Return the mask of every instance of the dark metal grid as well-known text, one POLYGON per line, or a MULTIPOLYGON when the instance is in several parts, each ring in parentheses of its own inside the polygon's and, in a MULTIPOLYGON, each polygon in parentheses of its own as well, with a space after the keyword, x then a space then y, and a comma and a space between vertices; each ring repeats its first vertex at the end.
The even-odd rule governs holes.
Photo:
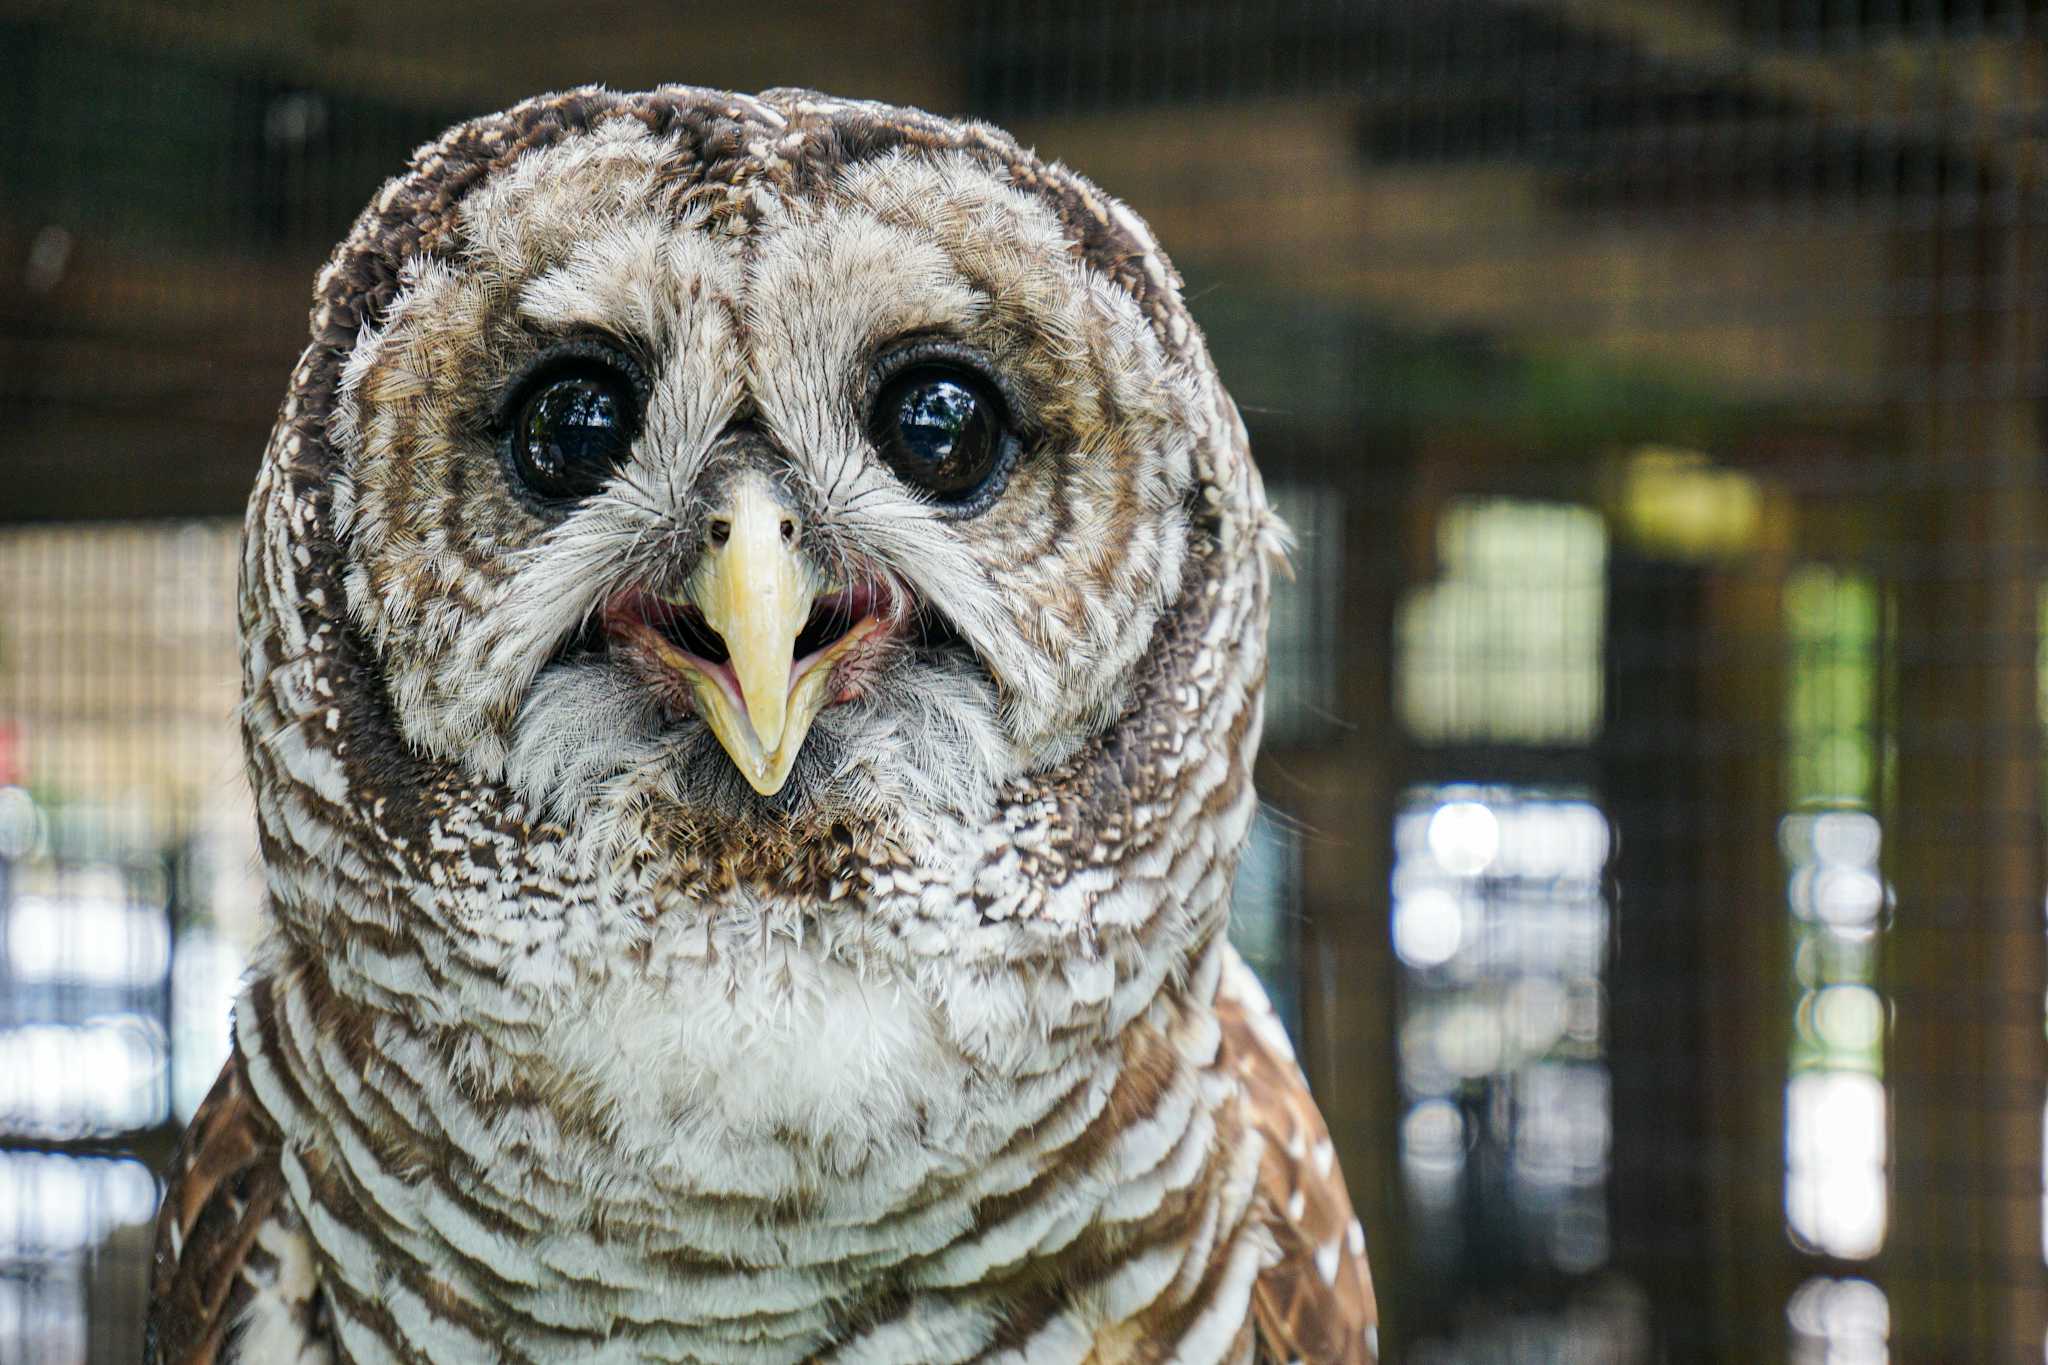
POLYGON ((253 841, 230 720, 235 684, 233 588, 238 527, 222 523, 0 528, 0 1360, 133 1360, 140 1352, 140 1311, 157 1190, 154 1172, 225 1055, 227 1002, 255 909, 255 885, 241 865, 253 841))
MULTIPOLYGON (((1109 5, 996 3, 912 28, 967 110, 1003 121, 1133 200, 1173 249, 1274 487, 1297 501, 1302 574, 1277 635, 1260 839, 1236 925, 1291 1016, 1371 1236, 1392 1347, 1406 1360, 2036 1360, 2048 1323, 2042 1254, 2042 612, 2042 139, 2048 103, 2034 3, 1222 0, 1109 5), (1610 836, 1595 888, 1504 854, 1456 875, 1416 911, 1413 825, 1451 806, 1484 808, 1502 832, 1530 808, 1595 810, 1610 836), (1558 898, 1606 917, 1606 939, 1560 975, 1558 898), (1545 517, 1599 526, 1597 541, 1529 539, 1545 517), (1872 1169, 1883 1223, 1871 1247, 1872 1169)), ((93 23, 11 19, 0 49, 14 140, 0 206, 0 417, 25 468, 24 515, 234 508, 296 341, 315 259, 408 144, 442 124, 451 100, 430 82, 366 92, 218 40, 157 50, 150 6, 98 5, 93 23), (148 479, 66 484, 66 468, 125 449, 148 479)), ((63 622, 67 706, 173 740, 203 722, 110 680, 149 611, 117 625, 63 622)), ((0 633, 113 547, 79 537, 1 595, 0 633)), ((785 57, 792 79, 887 96, 815 40, 785 57)), ((57 769, 90 793, 127 779, 82 749, 57 769)), ((525 53, 516 2, 477 42, 525 53)), ((153 833, 123 855, 144 870, 182 863, 153 833)), ((107 1252, 94 1273, 133 1294, 138 1260, 107 1252)), ((75 1287, 88 1257, 33 1281, 75 1287)))

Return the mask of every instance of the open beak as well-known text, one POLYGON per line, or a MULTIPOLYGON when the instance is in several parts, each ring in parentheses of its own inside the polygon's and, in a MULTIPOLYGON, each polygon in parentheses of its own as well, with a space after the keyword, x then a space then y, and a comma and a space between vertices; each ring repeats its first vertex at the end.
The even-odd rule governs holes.
POLYGON ((726 659, 717 662, 694 653, 650 627, 643 636, 690 687, 700 713, 748 782, 764 796, 781 790, 812 723, 829 698, 827 691, 835 664, 882 625, 869 594, 821 593, 808 558, 799 551, 798 526, 763 478, 742 479, 725 511, 709 519, 710 533, 703 555, 674 608, 695 611, 723 643, 726 659), (858 614, 850 629, 800 657, 797 649, 821 604, 845 621, 858 614))

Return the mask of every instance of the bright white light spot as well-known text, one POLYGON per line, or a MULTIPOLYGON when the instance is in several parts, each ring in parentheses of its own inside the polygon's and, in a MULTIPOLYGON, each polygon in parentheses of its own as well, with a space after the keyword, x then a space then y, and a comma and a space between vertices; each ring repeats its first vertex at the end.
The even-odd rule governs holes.
POLYGON ((1588 1273, 1611 1259, 1605 1190, 1612 1137, 1610 1081, 1604 1064, 1601 986, 1610 939, 1604 877, 1613 837, 1606 816, 1589 801, 1504 785, 1468 783, 1410 790, 1395 821, 1389 931, 1405 977, 1398 1039, 1401 1087, 1411 1106, 1401 1119, 1402 1178, 1422 1236, 1452 1242, 1470 1233, 1462 1211, 1473 1197, 1497 1201, 1514 1210, 1516 1235, 1551 1267, 1570 1275, 1588 1273), (1483 1190, 1473 1185, 1482 1131, 1487 1145, 1483 1190))
POLYGON ((0 1247, 19 1256, 23 1251, 72 1252, 93 1246, 115 1227, 152 1220, 157 1206, 157 1183, 143 1164, 132 1159, 82 1158, 51 1154, 0 1151, 0 1247))
POLYGON ((1796 1289, 1787 1306, 1787 1316, 1794 1333, 1793 1365, 1884 1365, 1888 1361, 1889 1305, 1883 1291, 1866 1279, 1814 1277, 1796 1289))
POLYGON ((1492 809, 1480 802, 1456 801, 1441 806, 1430 819, 1427 837, 1429 848, 1436 861, 1448 871, 1460 876, 1473 876, 1485 871, 1498 854, 1500 846, 1500 824, 1492 809))
POLYGON ((1875 1048, 1882 1039, 1885 1021, 1883 999, 1870 987, 1858 985, 1837 985, 1821 989, 1812 1000, 1812 1016, 1814 1029, 1823 1045, 1832 1050, 1859 1052, 1875 1048))
POLYGON ((177 1118, 188 1121, 210 1089, 232 1046, 231 1010, 245 964, 242 953, 232 941, 210 929, 198 928, 180 934, 172 968, 172 1099, 177 1118))
POLYGON ((1881 844, 1881 824, 1875 817, 1864 811, 1827 811, 1812 817, 1810 840, 1814 856, 1818 861, 1856 867, 1876 867, 1881 844))
POLYGON ((24 895, 16 899, 6 916, 8 954, 16 981, 56 981, 111 985, 149 986, 161 980, 170 965, 168 919, 161 908, 98 895, 71 897, 24 895))
POLYGON ((167 1046, 162 1028, 145 1016, 126 1014, 105 1016, 77 1025, 34 1024, 0 1031, 0 1131, 55 1138, 117 1133, 151 1126, 164 1118, 167 1046))
POLYGON ((1458 898, 1442 888, 1426 888, 1400 898, 1395 905, 1392 928, 1393 945, 1399 957, 1412 968, 1423 969, 1439 966, 1451 960, 1457 953, 1463 938, 1463 912, 1458 898))
POLYGON ((1496 874, 1546 880, 1564 878, 1587 880, 1599 877, 1608 855, 1608 824, 1598 809, 1585 802, 1533 800, 1492 808, 1500 824, 1500 847, 1494 870, 1496 874))
POLYGON ((1794 1077, 1787 1086, 1787 1217, 1793 1231, 1804 1242, 1838 1257, 1857 1259, 1873 1256, 1882 1246, 1887 1221, 1886 1160, 1886 1100, 1883 1086, 1874 1076, 1852 1071, 1812 1071, 1794 1077))
POLYGON ((1883 883, 1872 871, 1859 867, 1825 865, 1817 872, 1812 884, 1812 905, 1817 917, 1832 925, 1853 928, 1865 927, 1875 921, 1883 905, 1884 895, 1883 883))
POLYGON ((1426 1099, 1412 1106, 1401 1122, 1400 1146, 1403 1169, 1417 1193, 1426 1198, 1450 1194, 1466 1162, 1467 1135, 1464 1118, 1457 1106, 1446 1099, 1426 1099))
POLYGON ((1436 1050, 1443 1063, 1454 1073, 1467 1078, 1484 1076, 1498 1068, 1502 1060, 1502 1030, 1499 1015, 1485 1004, 1470 1003, 1453 1007, 1439 1019, 1436 1031, 1436 1050))

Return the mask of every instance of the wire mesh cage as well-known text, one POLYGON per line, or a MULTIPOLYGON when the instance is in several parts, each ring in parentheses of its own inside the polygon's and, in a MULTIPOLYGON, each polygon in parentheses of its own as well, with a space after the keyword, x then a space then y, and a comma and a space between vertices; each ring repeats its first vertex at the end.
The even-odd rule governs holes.
POLYGON ((574 81, 810 84, 992 118, 1131 201, 1173 253, 1296 545, 1275 612, 1262 797, 1232 926, 1294 1030, 1370 1238, 1390 1358, 1426 1362, 2039 1360, 2048 1331, 2042 731, 2048 721, 2042 228, 2048 53, 2032 0, 1441 0, 775 5, 715 17, 615 6, 563 37, 548 6, 419 6, 422 30, 467 43, 462 64, 423 62, 373 7, 0 6, 0 101, 17 133, 0 152, 0 758, 0 1360, 132 1359, 157 1165, 225 1050, 226 1008, 261 917, 233 728, 235 515, 300 336, 311 271, 383 174, 451 118, 574 81))

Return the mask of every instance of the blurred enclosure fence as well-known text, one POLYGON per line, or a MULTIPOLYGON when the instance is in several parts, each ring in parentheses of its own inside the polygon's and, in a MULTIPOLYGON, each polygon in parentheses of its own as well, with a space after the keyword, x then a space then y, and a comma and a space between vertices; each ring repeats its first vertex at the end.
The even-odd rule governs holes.
POLYGON ((1297 541, 1296 581, 1278 596, 1260 821, 1247 854, 1234 933, 1273 983, 1333 1129, 1372 1243, 1393 1353, 1413 1362, 2040 1361, 2048 1326, 2044 1238, 2044 664, 2048 571, 2042 461, 2048 65, 2039 0, 1213 0, 1207 3, 765 3, 744 7, 493 4, 0 4, 0 483, 0 1361, 133 1358, 156 1168, 226 1046, 226 1009, 260 909, 231 717, 235 517, 301 335, 312 270, 383 174, 450 118, 575 81, 814 85, 991 117, 1133 202, 1172 250, 1297 541))

